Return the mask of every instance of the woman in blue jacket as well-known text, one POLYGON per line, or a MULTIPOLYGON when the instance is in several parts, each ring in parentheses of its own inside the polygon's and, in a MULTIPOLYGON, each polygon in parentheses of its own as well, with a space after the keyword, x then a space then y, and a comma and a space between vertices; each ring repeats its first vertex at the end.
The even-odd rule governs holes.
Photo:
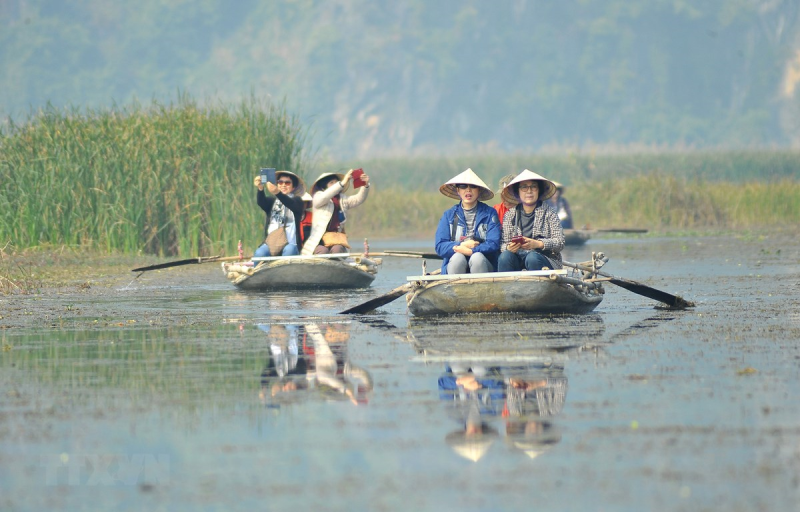
POLYGON ((440 187, 440 192, 447 197, 459 200, 459 203, 444 212, 436 231, 435 247, 437 254, 443 258, 442 274, 482 273, 496 271, 502 232, 496 210, 483 202, 492 198, 494 194, 491 190, 471 169, 467 169, 440 187))

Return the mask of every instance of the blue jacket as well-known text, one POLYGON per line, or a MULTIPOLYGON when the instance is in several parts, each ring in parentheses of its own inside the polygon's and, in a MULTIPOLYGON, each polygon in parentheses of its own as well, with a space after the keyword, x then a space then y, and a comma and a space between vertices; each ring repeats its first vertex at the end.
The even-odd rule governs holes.
MULTIPOLYGON (((496 269, 500 250, 502 229, 495 209, 481 202, 478 202, 475 220, 475 239, 481 243, 473 249, 473 253, 483 253, 496 269)), ((463 209, 460 202, 451 208, 445 211, 439 222, 436 233, 435 248, 437 254, 443 258, 441 273, 446 275, 446 269, 450 259, 454 254, 453 248, 460 244, 459 235, 466 232, 466 221, 463 209), (457 215, 457 234, 453 237, 453 220, 457 215)))

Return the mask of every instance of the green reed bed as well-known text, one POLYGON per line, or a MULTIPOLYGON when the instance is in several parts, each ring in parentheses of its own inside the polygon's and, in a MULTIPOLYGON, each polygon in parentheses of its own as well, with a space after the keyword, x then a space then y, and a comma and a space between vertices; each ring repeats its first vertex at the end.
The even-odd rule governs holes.
POLYGON ((89 111, 46 109, 0 133, 0 174, 4 181, 0 194, 0 240, 10 240, 18 247, 28 247, 64 245, 130 253, 141 252, 164 255, 194 255, 230 251, 240 238, 258 237, 264 214, 254 207, 254 188, 251 182, 261 166, 269 166, 296 171, 302 167, 305 132, 294 117, 288 115, 283 107, 248 99, 235 108, 220 106, 201 107, 184 95, 174 105, 153 104, 89 111))

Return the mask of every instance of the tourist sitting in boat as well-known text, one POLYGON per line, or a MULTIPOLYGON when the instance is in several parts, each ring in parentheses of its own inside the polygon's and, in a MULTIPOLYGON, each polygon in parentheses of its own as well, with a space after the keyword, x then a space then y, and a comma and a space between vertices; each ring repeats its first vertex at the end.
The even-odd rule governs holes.
POLYGON ((497 192, 498 195, 501 195, 501 201, 494 206, 494 208, 497 212, 500 224, 502 225, 505 213, 511 208, 513 208, 516 204, 508 202, 502 198, 502 190, 517 176, 514 174, 510 174, 502 177, 499 181, 499 188, 497 192))
POLYGON ((569 203, 563 196, 565 187, 559 182, 554 181, 552 182, 555 186, 556 190, 552 197, 548 201, 551 207, 556 211, 561 223, 562 229, 573 229, 573 225, 571 209, 569 203))
POLYGON ((315 181, 312 188, 312 211, 313 217, 311 230, 303 246, 302 255, 336 253, 346 253, 349 249, 344 228, 347 210, 358 206, 366 200, 370 187, 369 176, 362 174, 359 179, 365 183, 356 194, 346 197, 343 193, 353 177, 353 169, 343 175, 338 173, 323 173, 315 181))
POLYGON ((439 222, 435 238, 435 251, 443 259, 442 274, 482 273, 495 271, 500 248, 501 228, 496 211, 483 202, 492 198, 494 194, 486 185, 471 169, 467 169, 441 186, 439 191, 445 196, 460 201, 456 205, 445 211, 439 222))
POLYGON ((507 212, 503 222, 501 252, 498 263, 498 271, 503 272, 526 270, 558 269, 562 268, 561 252, 565 244, 563 232, 560 221, 554 209, 545 202, 556 191, 553 182, 531 171, 526 169, 506 186, 501 195, 507 200, 517 205, 507 212))
POLYGON ((265 241, 255 250, 254 257, 287 256, 300 254, 299 248, 301 241, 300 221, 303 213, 303 203, 301 197, 305 191, 305 185, 300 177, 289 171, 282 170, 275 173, 277 184, 263 183, 260 176, 255 176, 254 185, 258 188, 257 197, 257 205, 266 212, 266 219, 264 231, 265 241), (270 235, 281 229, 285 231, 285 237, 278 245, 272 244, 273 250, 270 249, 270 235), (282 245, 279 254, 271 254, 282 245), (272 194, 269 198, 265 193, 265 188, 272 194))

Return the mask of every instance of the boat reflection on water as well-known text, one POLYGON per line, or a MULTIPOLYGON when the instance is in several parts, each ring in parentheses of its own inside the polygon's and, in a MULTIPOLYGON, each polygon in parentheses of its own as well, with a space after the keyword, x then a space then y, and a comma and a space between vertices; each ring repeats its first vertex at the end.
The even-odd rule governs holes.
POLYGON ((328 400, 347 400, 356 405, 367 404, 369 395, 372 390, 372 378, 368 371, 350 362, 348 354, 349 322, 320 324, 310 323, 302 325, 296 324, 258 324, 259 329, 267 333, 269 344, 268 360, 261 375, 260 399, 267 407, 278 409, 283 405, 322 398, 328 400))
POLYGON ((441 321, 433 327, 430 322, 410 323, 407 337, 417 352, 416 361, 443 366, 443 372, 438 379, 439 396, 447 411, 447 416, 459 426, 445 436, 445 442, 460 456, 477 463, 499 439, 513 451, 534 458, 561 442, 562 434, 556 420, 566 401, 568 386, 565 365, 570 358, 588 352, 597 354, 601 346, 590 341, 591 333, 602 333, 602 319, 596 315, 580 315, 577 332, 574 324, 570 329, 558 329, 566 322, 572 323, 575 317, 509 317, 507 321, 493 323, 491 335, 479 335, 485 328, 482 320, 468 317, 443 320, 460 325, 448 325, 449 332, 458 333, 455 338, 441 337, 441 321))

